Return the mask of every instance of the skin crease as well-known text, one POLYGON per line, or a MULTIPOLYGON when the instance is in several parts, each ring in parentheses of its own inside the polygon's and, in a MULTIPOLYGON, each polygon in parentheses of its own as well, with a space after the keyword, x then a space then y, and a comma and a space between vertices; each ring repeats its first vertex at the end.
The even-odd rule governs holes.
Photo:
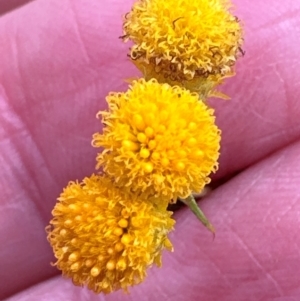
MULTIPOLYGON (((10 11, 15 9, 31 1, 25 0, 0 0, 0 15, 10 12, 10 11)), ((32 1, 34 0, 30 0, 32 1)))
MULTIPOLYGON (((300 75, 298 45, 300 37, 300 2, 291 0, 282 1, 235 0, 238 15, 245 25, 245 57, 238 60, 237 75, 222 86, 222 91, 232 97, 231 101, 213 100, 209 103, 216 109, 217 121, 223 133, 220 169, 213 179, 225 181, 201 202, 201 207, 217 230, 215 241, 186 208, 176 212, 176 230, 171 236, 175 250, 173 254, 165 252, 162 269, 152 268, 145 283, 131 289, 130 296, 119 292, 106 296, 93 294, 85 289, 74 287, 69 280, 64 280, 49 263, 54 260, 44 229, 51 217, 51 211, 62 188, 72 179, 80 179, 94 172, 96 150, 90 146, 92 133, 100 130, 100 122, 94 118, 97 111, 106 107, 104 98, 109 91, 124 91, 127 85, 122 80, 139 74, 126 58, 128 46, 116 38, 121 35, 121 16, 130 9, 132 1, 110 0, 38 0, 0 17, 0 165, 0 221, 0 299, 18 300, 157 300, 256 301, 260 300, 295 301, 300 299, 300 243, 298 237, 300 221, 300 140, 300 75), (230 176, 236 173, 240 174, 229 180, 230 176)), ((4 1, 0 1, 1 14, 4 1)))

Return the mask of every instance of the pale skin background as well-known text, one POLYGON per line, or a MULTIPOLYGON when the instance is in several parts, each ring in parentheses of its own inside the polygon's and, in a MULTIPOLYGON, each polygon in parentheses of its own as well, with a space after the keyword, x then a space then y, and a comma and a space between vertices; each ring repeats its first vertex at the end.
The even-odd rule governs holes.
MULTIPOLYGON (((122 79, 139 74, 126 59, 127 46, 117 39, 121 34, 121 15, 129 10, 133 0, 37 0, 0 17, 0 192, 0 300, 52 300, 148 300, 263 301, 267 300, 286 301, 300 300, 300 101, 300 57, 298 44, 300 40, 300 0, 235 0, 238 16, 245 22, 246 56, 238 62, 236 77, 228 81, 222 90, 233 97, 231 101, 215 100, 210 103, 216 109, 217 121, 223 133, 220 169, 214 179, 224 182, 201 202, 201 206, 218 231, 215 240, 186 209, 175 212, 176 230, 171 236, 175 249, 174 253, 164 253, 162 269, 153 268, 145 282, 131 290, 131 294, 127 296, 120 292, 108 296, 96 295, 84 289, 73 287, 70 281, 62 279, 58 271, 48 264, 54 259, 43 230, 51 217, 50 213, 61 190, 70 179, 81 179, 94 171, 96 151, 90 145, 92 134, 101 128, 94 116, 98 110, 105 108, 105 96, 110 90, 121 91, 127 87, 122 79)), ((2 13, 26 1, 0 0, 0 9, 2 13)))

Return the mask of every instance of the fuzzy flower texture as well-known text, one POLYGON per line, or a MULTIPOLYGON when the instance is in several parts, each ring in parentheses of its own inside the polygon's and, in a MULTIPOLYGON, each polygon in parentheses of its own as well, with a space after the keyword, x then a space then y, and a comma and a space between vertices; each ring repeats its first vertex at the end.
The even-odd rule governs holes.
POLYGON ((121 289, 127 292, 128 288, 143 281, 149 268, 154 264, 160 267, 162 251, 174 249, 168 237, 175 223, 167 209, 168 204, 180 199, 210 231, 214 232, 214 228, 197 205, 192 193, 201 192, 210 181, 210 176, 218 167, 221 132, 215 124, 214 110, 205 102, 208 96, 227 97, 215 89, 225 78, 233 74, 235 62, 242 52, 242 30, 238 19, 232 14, 229 0, 137 0, 132 9, 125 17, 123 25, 124 34, 123 39, 133 42, 129 55, 133 63, 142 71, 144 78, 132 81, 126 92, 111 92, 106 98, 108 109, 97 113, 103 125, 102 131, 93 135, 92 146, 99 148, 96 168, 100 170, 98 175, 87 177, 81 182, 70 182, 61 194, 53 211, 53 218, 47 228, 48 238, 56 258, 55 266, 76 285, 85 286, 97 293, 108 293, 121 289))
POLYGON ((123 27, 124 34, 122 37, 124 41, 132 40, 133 44, 129 55, 132 61, 142 72, 146 79, 155 78, 160 82, 166 82, 172 85, 181 85, 192 91, 198 92, 202 97, 215 96, 225 96, 220 93, 219 94, 213 89, 226 78, 234 74, 233 67, 237 59, 243 52, 241 48, 243 40, 241 27, 238 19, 231 13, 232 6, 229 0, 170 0, 166 1, 156 0, 138 0, 133 6, 131 11, 125 15, 123 27))
POLYGON ((140 283, 146 275, 146 269, 153 264, 161 266, 161 253, 164 248, 172 251, 172 245, 167 236, 175 222, 170 218, 171 213, 166 210, 166 206, 157 206, 145 199, 141 199, 134 195, 127 194, 116 188, 110 180, 104 177, 94 175, 89 178, 85 178, 82 183, 71 182, 61 195, 52 213, 54 217, 48 230, 48 239, 53 247, 55 256, 57 260, 56 265, 67 277, 72 278, 74 284, 81 286, 86 285, 96 293, 102 292, 109 293, 121 288, 127 292, 127 287, 140 283))
POLYGON ((97 157, 98 167, 103 167, 103 171, 114 179, 117 185, 148 197, 163 197, 168 200, 176 201, 178 197, 185 198, 193 192, 200 192, 210 181, 208 175, 217 169, 217 161, 219 154, 220 132, 215 123, 214 111, 199 100, 198 95, 178 86, 173 87, 167 84, 160 84, 154 79, 147 81, 141 79, 134 82, 126 93, 111 93, 107 98, 109 111, 100 112, 104 126, 103 134, 95 133, 93 141, 94 146, 105 148, 97 157))

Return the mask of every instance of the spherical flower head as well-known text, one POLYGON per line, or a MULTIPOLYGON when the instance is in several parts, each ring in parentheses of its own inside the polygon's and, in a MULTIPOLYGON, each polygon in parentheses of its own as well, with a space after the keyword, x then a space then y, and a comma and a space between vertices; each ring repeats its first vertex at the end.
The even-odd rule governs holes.
POLYGON ((109 179, 94 175, 89 178, 85 178, 82 183, 71 182, 63 191, 53 211, 53 218, 48 229, 48 239, 53 248, 57 261, 55 265, 62 271, 64 275, 72 279, 75 285, 81 286, 86 285, 96 293, 108 293, 120 289, 127 291, 128 287, 139 283, 146 277, 146 269, 153 264, 161 265, 161 253, 163 249, 172 250, 172 245, 166 236, 172 229, 175 221, 170 218, 171 213, 166 210, 166 206, 156 206, 154 202, 148 202, 133 195, 129 195, 114 187, 109 179))
POLYGON ((124 36, 121 37, 126 41, 131 40, 133 44, 129 55, 132 61, 141 71, 146 79, 155 78, 160 82, 166 82, 172 85, 181 85, 191 90, 199 93, 203 97, 207 97, 210 93, 224 78, 232 75, 235 62, 242 52, 241 47, 243 39, 241 26, 238 20, 231 12, 232 6, 229 0, 164 0, 137 0, 133 6, 131 11, 125 15, 123 26, 124 36))
POLYGON ((220 132, 215 123, 214 111, 199 100, 198 94, 181 87, 158 83, 155 79, 148 81, 141 79, 132 84, 126 93, 110 93, 107 100, 110 109, 106 112, 100 112, 104 126, 103 133, 96 133, 93 138, 93 146, 102 147, 103 151, 97 155, 98 167, 102 167, 105 173, 114 178, 116 185, 152 197, 161 197, 171 200, 176 201, 178 197, 185 198, 193 192, 200 192, 206 184, 210 182, 209 174, 217 169, 217 160, 219 156, 220 138, 220 132))

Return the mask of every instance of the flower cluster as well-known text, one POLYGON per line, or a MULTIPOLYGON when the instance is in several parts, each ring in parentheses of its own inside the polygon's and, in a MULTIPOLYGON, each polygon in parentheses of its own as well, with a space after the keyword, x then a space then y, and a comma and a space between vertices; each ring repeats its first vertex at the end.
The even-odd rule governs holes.
POLYGON ((89 288, 98 293, 102 292, 107 293, 121 288, 125 290, 130 286, 140 283, 146 275, 146 269, 154 263, 159 266, 161 265, 161 251, 165 248, 172 251, 172 245, 167 237, 175 222, 170 218, 171 213, 166 210, 166 206, 158 203, 150 202, 146 199, 140 199, 137 195, 127 194, 120 189, 116 188, 107 177, 93 175, 89 178, 85 178, 82 183, 70 182, 61 195, 53 211, 54 218, 51 222, 52 228, 49 229, 48 239, 53 247, 57 261, 56 265, 66 276, 71 277, 75 285, 83 285, 87 283, 89 288))
POLYGON ((167 84, 160 84, 154 79, 148 81, 141 79, 132 84, 126 93, 111 93, 107 98, 110 112, 100 112, 104 126, 103 134, 94 134, 93 145, 97 147, 101 147, 105 150, 97 155, 98 167, 103 167, 104 172, 113 178, 119 187, 126 187, 147 197, 162 197, 166 199, 176 201, 178 197, 185 198, 193 192, 200 192, 209 181, 208 175, 217 169, 217 161, 219 154, 220 132, 216 125, 213 110, 200 101, 198 95, 178 86, 171 87, 167 84))
POLYGON ((214 229, 196 203, 193 194, 201 192, 210 181, 210 174, 217 171, 220 146, 221 132, 215 124, 214 110, 205 103, 208 96, 227 97, 215 89, 225 78, 233 75, 235 62, 242 52, 242 31, 238 19, 232 14, 229 0, 137 0, 132 9, 125 17, 123 26, 124 34, 121 38, 134 42, 129 55, 132 62, 142 71, 144 78, 132 81, 126 92, 112 92, 107 96, 108 110, 97 113, 103 125, 103 131, 93 135, 92 145, 100 149, 96 159, 99 174, 87 177, 81 182, 70 182, 61 194, 52 212, 53 216, 47 229, 48 238, 57 260, 54 264, 76 285, 85 286, 97 293, 108 293, 121 289, 125 290, 143 281, 149 268, 154 264, 161 266, 162 250, 174 250, 168 236, 175 223, 167 206, 179 200, 186 204, 202 223, 214 234, 214 229))
POLYGON ((238 18, 231 14, 232 6, 229 0, 170 0, 166 1, 156 0, 138 0, 133 6, 131 11, 125 15, 122 38, 126 41, 130 40, 134 43, 130 50, 129 56, 131 60, 142 72, 146 79, 155 78, 160 82, 166 82, 172 85, 181 85, 192 91, 197 91, 203 98, 214 94, 214 88, 221 83, 223 79, 234 74, 233 67, 237 59, 243 52, 241 48, 243 40, 241 27, 238 18))

